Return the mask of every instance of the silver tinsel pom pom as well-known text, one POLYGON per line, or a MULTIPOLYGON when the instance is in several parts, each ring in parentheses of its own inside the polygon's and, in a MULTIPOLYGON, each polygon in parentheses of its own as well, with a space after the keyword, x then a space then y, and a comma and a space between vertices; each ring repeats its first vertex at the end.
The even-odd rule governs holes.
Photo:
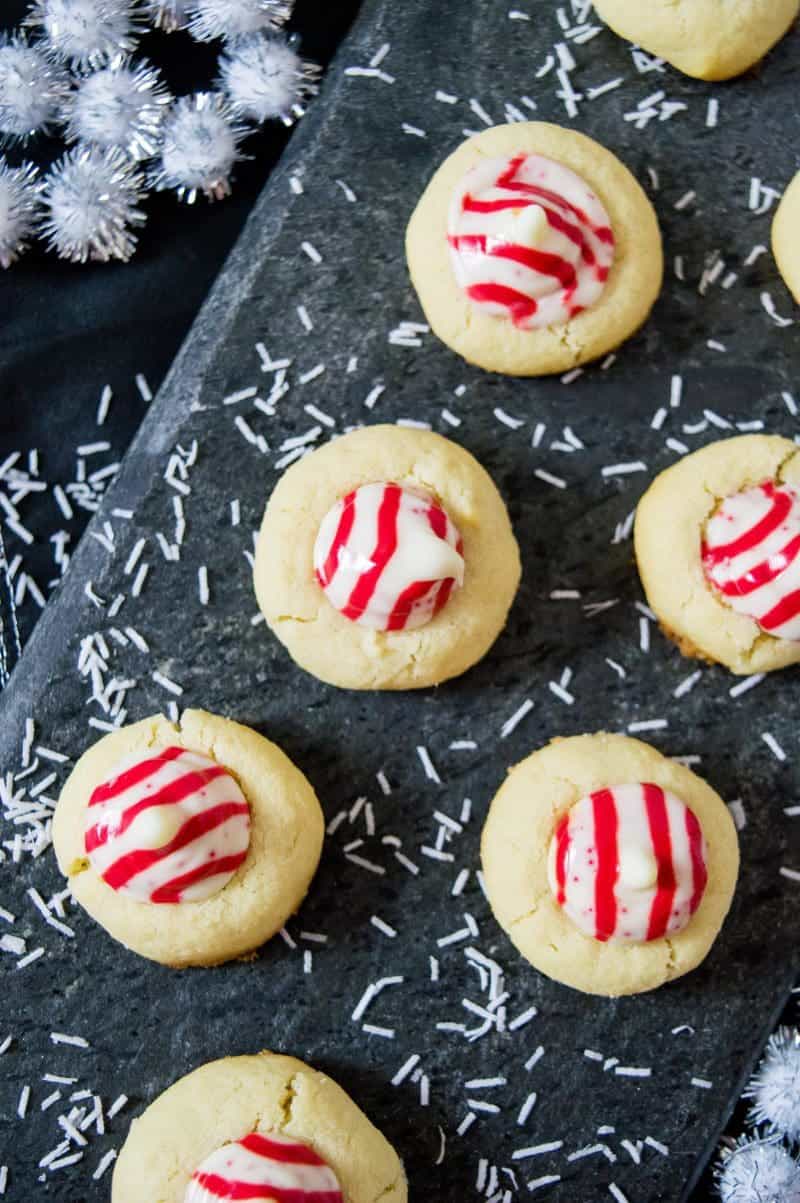
POLYGON ((64 70, 54 63, 36 46, 29 46, 23 36, 15 35, 9 38, 0 35, 0 135, 6 139, 24 141, 37 131, 47 131, 69 89, 69 82, 64 70))
POLYGON ((770 1038, 763 1059, 743 1097, 754 1099, 750 1117, 757 1123, 767 1123, 772 1130, 785 1135, 792 1141, 800 1142, 800 1031, 783 1026, 770 1038))
POLYGON ((45 34, 48 47, 56 57, 78 68, 101 66, 116 54, 131 52, 134 48, 142 25, 137 18, 138 0, 35 0, 25 24, 40 28, 45 34))
POLYGON ((221 39, 231 40, 255 32, 278 29, 291 16, 292 4, 287 0, 190 0, 190 32, 195 39, 202 41, 221 39))
POLYGON ((303 102, 317 91, 321 67, 302 59, 297 51, 297 39, 260 33, 243 38, 230 45, 220 56, 220 86, 230 98, 233 108, 239 115, 261 123, 269 119, 280 119, 288 127, 305 112, 303 102))
POLYGON ((770 1140, 742 1138, 738 1144, 724 1153, 717 1171, 717 1183, 722 1203, 800 1203, 800 1167, 783 1146, 770 1140))
POLYGON ((43 231, 48 237, 50 247, 62 257, 74 262, 121 260, 126 262, 135 251, 137 240, 131 228, 145 223, 145 215, 136 207, 144 194, 142 178, 135 165, 123 151, 116 149, 103 151, 97 148, 79 146, 70 151, 52 168, 45 181, 43 198, 46 214, 43 231))
POLYGON ((240 159, 239 144, 246 131, 245 127, 237 121, 225 98, 216 93, 198 93, 178 99, 164 123, 162 152, 158 164, 151 172, 151 183, 158 190, 175 189, 180 199, 193 203, 201 192, 210 200, 222 199, 230 194, 230 178, 234 164, 240 159))
POLYGON ((137 161, 151 158, 157 153, 161 138, 161 129, 171 97, 156 68, 144 61, 133 62, 119 55, 106 67, 81 79, 63 107, 62 116, 67 123, 66 136, 68 142, 78 141, 103 148, 122 147, 137 161))
POLYGON ((37 183, 38 168, 29 162, 12 169, 5 160, 0 159, 0 267, 8 268, 25 249, 38 221, 40 203, 39 198, 40 187, 37 183))
POLYGON ((144 9, 144 15, 148 22, 155 27, 169 33, 185 28, 188 23, 188 0, 145 0, 144 9))

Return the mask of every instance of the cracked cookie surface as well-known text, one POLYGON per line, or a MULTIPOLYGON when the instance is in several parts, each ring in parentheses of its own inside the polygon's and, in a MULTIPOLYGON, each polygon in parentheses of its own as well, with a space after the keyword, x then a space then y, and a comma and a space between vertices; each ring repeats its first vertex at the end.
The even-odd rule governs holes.
POLYGON ((208 1063, 179 1080, 156 1099, 132 1125, 114 1170, 111 1203, 183 1203, 191 1177, 201 1162, 221 1146, 253 1133, 287 1136, 312 1148, 335 1172, 347 1203, 407 1203, 407 1184, 402 1164, 394 1149, 349 1096, 328 1077, 296 1059, 266 1051, 256 1055, 226 1058, 208 1063))
POLYGON ((382 425, 356 430, 304 457, 285 472, 268 501, 256 549, 254 583, 258 602, 270 628, 300 666, 327 683, 350 689, 406 689, 430 686, 465 672, 487 652, 503 628, 521 576, 519 552, 504 502, 490 477, 469 452, 450 440, 427 431, 382 425), (314 576, 313 549, 321 521, 338 499, 359 487, 379 480, 426 491, 449 514, 463 538, 464 584, 452 594, 445 606, 422 627, 392 631, 375 630, 352 623, 329 603, 314 576))
POLYGON ((772 249, 782 277, 796 301, 800 304, 800 244, 797 237, 797 230, 800 225, 800 172, 798 172, 787 187, 774 216, 771 233, 772 249))
POLYGON ((468 361, 490 371, 526 377, 562 372, 607 353, 629 337, 646 319, 660 289, 663 271, 661 236, 653 207, 635 178, 615 155, 593 140, 570 129, 541 121, 495 126, 467 140, 438 168, 425 190, 409 222, 406 237, 406 252, 411 279, 432 329, 442 341, 468 361), (519 329, 509 319, 489 315, 469 299, 454 277, 447 238, 448 216, 452 195, 468 171, 483 160, 522 154, 539 154, 563 164, 579 175, 599 198, 610 218, 615 243, 614 261, 598 303, 562 323, 530 330, 519 329))
POLYGON ((701 546, 706 524, 724 498, 768 480, 800 488, 800 451, 791 440, 775 436, 751 435, 717 441, 681 459, 656 478, 639 503, 633 532, 637 566, 647 598, 663 629, 685 654, 720 663, 736 674, 745 675, 770 671, 800 662, 800 642, 778 638, 762 630, 754 619, 731 609, 709 585, 702 563, 701 546))
POLYGON ((62 789, 54 816, 53 839, 58 862, 78 902, 118 941, 143 956, 174 967, 218 964, 253 951, 279 930, 303 900, 320 858, 325 824, 317 797, 304 775, 277 746, 247 727, 201 710, 186 710, 177 724, 158 714, 104 736, 81 756, 62 789), (250 807, 250 841, 246 857, 224 889, 202 901, 167 904, 140 902, 113 889, 91 867, 84 851, 85 812, 92 792, 127 757, 172 745, 200 752, 224 766, 239 785, 250 807))
POLYGON ((738 872, 739 856, 736 830, 726 806, 712 788, 698 776, 645 743, 626 736, 602 733, 556 739, 512 768, 492 802, 482 836, 481 855, 489 900, 495 917, 524 957, 537 969, 565 985, 592 994, 613 997, 649 991, 696 968, 708 954, 730 906, 738 872), (559 821, 580 798, 599 790, 633 781, 651 782, 678 796, 698 818, 705 838, 708 880, 698 908, 682 931, 640 944, 603 943, 581 932, 557 903, 548 883, 547 861, 550 843, 559 821))

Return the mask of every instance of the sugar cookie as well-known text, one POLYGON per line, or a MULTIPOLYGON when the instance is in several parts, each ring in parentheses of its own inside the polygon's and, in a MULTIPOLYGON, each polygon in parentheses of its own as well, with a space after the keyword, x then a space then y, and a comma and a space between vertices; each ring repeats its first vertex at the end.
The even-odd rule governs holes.
POLYGON ((797 236, 800 225, 800 171, 794 177, 785 191, 776 211, 772 224, 771 237, 773 253, 783 279, 796 301, 800 304, 800 241, 797 236))
POLYGON ((220 1199, 290 1199, 295 1203, 370 1203, 385 1197, 399 1203, 407 1203, 407 1184, 402 1164, 394 1149, 345 1092, 329 1078, 293 1057, 264 1052, 256 1055, 232 1057, 205 1064, 167 1088, 133 1124, 114 1168, 111 1203, 208 1203, 220 1199))
POLYGON ((519 553, 503 501, 487 473, 465 449, 432 432, 385 425, 356 430, 333 441, 289 467, 268 501, 257 545, 254 576, 257 599, 269 625, 299 665, 328 683, 352 689, 407 689, 436 684, 465 671, 484 655, 502 629, 520 578, 519 553))
POLYGON ((488 896, 495 917, 524 956, 538 969, 559 982, 589 993, 614 996, 648 991, 695 968, 707 955, 728 910, 735 886, 739 859, 735 827, 725 804, 701 778, 646 744, 625 736, 602 733, 555 740, 514 767, 493 800, 483 833, 481 851, 488 896))
POLYGON ((248 728, 202 711, 188 709, 177 724, 157 715, 106 735, 80 758, 63 788, 54 816, 53 837, 57 860, 79 903, 117 940, 145 957, 174 966, 215 964, 250 952, 274 934, 301 903, 319 860, 323 836, 323 816, 310 784, 278 747, 248 728))
POLYGON ((790 439, 754 434, 718 441, 682 459, 659 475, 639 503, 634 530, 636 558, 645 593, 664 630, 686 654, 722 663, 735 673, 745 675, 781 668, 800 661, 800 450, 790 439))
POLYGON ((563 371, 599 356, 621 343, 643 323, 659 292, 663 268, 660 234, 653 207, 632 175, 611 152, 580 133, 551 124, 532 122, 493 127, 465 141, 435 172, 410 219, 405 241, 410 275, 432 330, 453 350, 484 369, 515 375, 537 375, 563 371))
POLYGON ((760 60, 784 35, 800 10, 800 0, 649 0, 645 3, 633 3, 629 0, 595 0, 594 6, 597 13, 617 34, 670 63, 685 74, 706 80, 722 80, 741 74, 760 60))

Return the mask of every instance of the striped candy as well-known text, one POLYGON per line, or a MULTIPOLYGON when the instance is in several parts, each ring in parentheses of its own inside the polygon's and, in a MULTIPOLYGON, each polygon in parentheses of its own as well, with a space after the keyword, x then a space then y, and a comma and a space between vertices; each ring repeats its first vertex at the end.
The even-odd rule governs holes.
POLYGON ((702 550, 703 565, 708 579, 734 610, 754 619, 766 633, 788 640, 800 640, 800 494, 788 486, 769 481, 727 497, 707 525, 702 550))
POLYGON ((343 1203, 343 1196, 336 1174, 309 1146, 276 1134, 264 1135, 252 1133, 239 1141, 221 1146, 205 1159, 194 1173, 184 1196, 184 1203, 214 1203, 218 1200, 269 1200, 273 1203, 343 1203))
POLYGON ((421 627, 444 607, 453 590, 463 583, 464 566, 461 535, 444 510, 425 492, 391 483, 375 483, 362 486, 342 497, 322 520, 313 550, 314 573, 329 602, 345 617, 360 625, 385 632, 421 627))
POLYGON ((614 239, 605 207, 580 177, 564 165, 539 155, 518 155, 512 158, 484 160, 470 170, 453 196, 448 219, 448 238, 455 277, 470 299, 494 315, 510 318, 517 327, 528 330, 565 322, 600 299, 614 256, 614 239))
POLYGON ((624 784, 596 791, 575 803, 557 825, 549 850, 548 875, 554 898, 580 930, 600 941, 645 942, 676 933, 685 927, 701 901, 707 881, 705 843, 698 819, 679 798, 654 784, 624 784))
POLYGON ((171 746, 142 758, 129 759, 118 766, 112 777, 93 790, 86 812, 85 850, 93 868, 112 889, 142 902, 167 903, 198 901, 221 891, 247 856, 250 834, 249 808, 241 790, 226 769, 202 754, 171 746))

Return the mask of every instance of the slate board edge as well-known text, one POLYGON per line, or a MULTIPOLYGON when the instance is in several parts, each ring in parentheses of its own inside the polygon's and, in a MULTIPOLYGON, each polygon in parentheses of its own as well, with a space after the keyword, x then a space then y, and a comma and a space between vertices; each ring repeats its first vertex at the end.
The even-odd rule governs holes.
POLYGON ((0 749, 17 742, 34 698, 46 684, 50 648, 64 626, 73 633, 83 601, 83 584, 101 572, 105 552, 90 533, 101 528, 113 507, 135 508, 141 481, 151 478, 154 463, 176 438, 198 396, 208 366, 237 316, 236 296, 248 291, 251 279, 263 269, 262 249, 277 237, 292 196, 288 182, 293 169, 321 131, 346 80, 340 67, 359 43, 368 44, 370 31, 379 23, 386 0, 363 0, 362 9, 331 61, 317 97, 277 163, 140 426, 124 456, 118 476, 104 496, 99 509, 86 526, 62 581, 52 596, 13 669, 2 694, 3 738, 0 749))

